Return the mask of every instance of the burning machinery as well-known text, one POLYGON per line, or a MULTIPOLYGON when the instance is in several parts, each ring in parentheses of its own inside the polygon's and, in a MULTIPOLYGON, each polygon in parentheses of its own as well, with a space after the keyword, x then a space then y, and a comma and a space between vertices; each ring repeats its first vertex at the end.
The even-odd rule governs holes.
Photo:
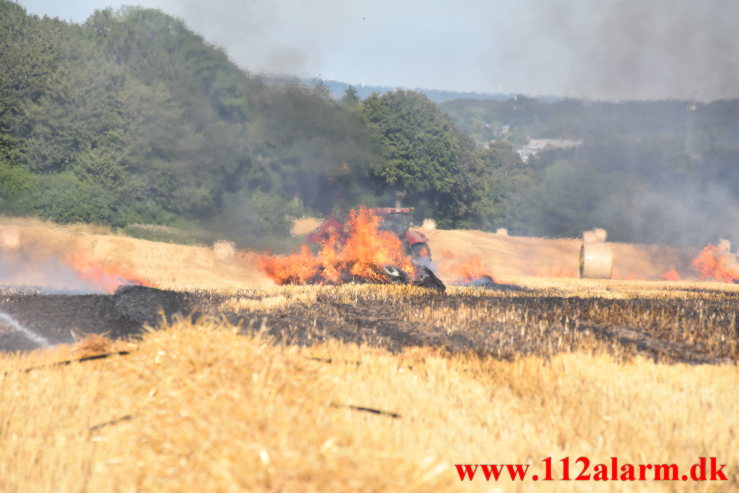
MULTIPOLYGON (((366 210, 371 214, 375 215, 380 220, 378 230, 388 232, 392 234, 402 241, 405 253, 413 259, 414 263, 427 264, 431 262, 431 253, 428 244, 428 239, 422 232, 410 230, 413 208, 374 208, 366 210)), ((337 235, 343 239, 349 235, 350 221, 348 217, 343 223, 333 218, 329 218, 315 231, 309 235, 307 239, 309 243, 315 246, 320 246, 332 235, 337 235)))
POLYGON ((330 217, 308 237, 308 241, 298 253, 286 256, 264 256, 260 262, 260 268, 278 284, 340 284, 352 282, 358 283, 411 284, 443 291, 446 287, 430 269, 431 256, 426 236, 410 229, 412 208, 391 208, 371 209, 361 208, 350 212, 344 222, 330 217))

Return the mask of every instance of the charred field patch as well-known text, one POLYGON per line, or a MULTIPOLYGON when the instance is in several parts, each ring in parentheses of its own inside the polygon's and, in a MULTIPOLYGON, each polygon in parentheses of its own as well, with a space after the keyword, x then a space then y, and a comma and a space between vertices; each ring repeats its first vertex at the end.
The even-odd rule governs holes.
MULTIPOLYGON (((545 290, 528 290, 520 292, 457 288, 443 294, 420 288, 393 286, 289 287, 221 294, 203 291, 178 292, 135 286, 122 289, 114 295, 62 295, 6 291, 0 299, 0 309, 25 327, 55 344, 73 342, 72 331, 107 334, 116 340, 141 334, 146 326, 156 327, 165 317, 170 321, 176 316, 223 318, 240 327, 241 332, 263 331, 280 344, 311 345, 332 339, 386 349, 395 352, 411 347, 432 347, 450 353, 471 353, 503 359, 511 359, 525 355, 552 356, 558 353, 580 350, 606 353, 625 359, 640 353, 661 362, 710 363, 736 361, 738 356, 737 317, 739 298, 735 292, 688 290, 671 297, 632 297, 624 299, 566 295, 545 290)), ((0 350, 8 351, 34 349, 34 343, 5 327, 0 327, 0 350)))
MULTIPOLYGON (((716 293, 710 298, 670 299, 608 299, 544 295, 529 292, 520 296, 507 292, 489 293, 467 288, 445 295, 416 290, 409 296, 382 296, 369 290, 352 293, 320 292, 312 303, 288 303, 283 307, 250 311, 251 320, 244 330, 255 330, 262 327, 280 342, 305 345, 333 338, 346 342, 369 345, 397 351, 414 346, 429 346, 452 352, 467 352, 507 359, 525 355, 552 356, 558 353, 585 349, 626 358, 639 353, 664 362, 718 363, 737 359, 737 298, 716 293)), ((236 314, 237 320, 250 320, 244 313, 236 314)))

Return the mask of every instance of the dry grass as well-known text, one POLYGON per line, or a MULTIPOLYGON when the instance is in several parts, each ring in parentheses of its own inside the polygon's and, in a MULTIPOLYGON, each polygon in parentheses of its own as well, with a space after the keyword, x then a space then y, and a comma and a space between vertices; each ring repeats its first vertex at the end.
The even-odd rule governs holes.
MULTIPOLYGON (((214 249, 207 246, 188 246, 157 242, 116 235, 103 228, 81 225, 63 226, 31 219, 0 218, 0 226, 11 225, 19 231, 21 249, 28 259, 36 259, 40 263, 48 256, 60 256, 82 251, 93 260, 105 264, 114 264, 131 275, 146 280, 149 284, 165 289, 185 290, 206 289, 229 292, 250 287, 265 287, 273 284, 268 278, 257 270, 254 252, 234 252, 230 259, 224 258, 223 246, 214 249)), ((39 280, 34 280, 29 284, 44 284, 39 280)), ((15 284, 23 284, 21 279, 15 284)))
MULTIPOLYGON (((575 279, 552 277, 512 276, 505 281, 530 290, 515 292, 515 296, 539 298, 543 296, 618 299, 643 299, 648 298, 672 300, 677 299, 726 299, 739 296, 739 285, 719 282, 691 281, 638 281, 575 279)), ((314 300, 318 297, 340 297, 343 303, 356 303, 362 296, 377 300, 419 297, 424 297, 430 293, 427 289, 406 285, 372 285, 348 284, 339 287, 327 286, 304 286, 296 285, 270 286, 257 289, 221 289, 217 291, 242 299, 257 299, 283 297, 289 306, 297 298, 306 301, 314 300)), ((511 292, 504 291, 452 286, 447 286, 447 294, 454 296, 493 298, 505 298, 511 296, 511 292)))
MULTIPOLYGON (((466 256, 479 256, 489 273, 505 281, 520 276, 578 277, 579 253, 582 243, 581 239, 556 239, 510 236, 470 230, 438 230, 426 232, 434 259, 442 269, 454 262, 450 254, 457 260, 466 256)), ((613 253, 613 278, 626 280, 639 279, 659 279, 661 275, 675 268, 685 278, 696 278, 698 273, 689 265, 700 249, 678 248, 661 245, 647 245, 616 243, 610 242, 613 253)))
MULTIPOLYGON (((489 491, 494 484, 459 482, 453 463, 540 463, 540 459, 588 456, 595 464, 617 456, 621 462, 691 464, 700 456, 715 456, 729 467, 730 483, 614 483, 572 482, 500 484, 508 491, 547 489, 589 491, 654 490, 735 491, 739 488, 739 370, 736 364, 714 365, 658 364, 640 357, 622 360, 618 354, 575 352, 544 358, 529 356, 507 361, 412 347, 399 353, 331 341, 308 347, 275 344, 265 333, 243 335, 241 328, 205 318, 195 325, 181 320, 138 341, 113 341, 91 334, 76 345, 17 355, 0 354, 0 491, 489 491), (50 364, 92 354, 128 350, 131 354, 56 367, 50 364), (349 406, 361 406, 399 413, 399 418, 358 411, 349 406)), ((311 308, 321 303, 362 306, 363 299, 396 307, 409 319, 461 331, 482 320, 498 319, 526 329, 530 312, 501 307, 495 311, 475 310, 463 303, 454 311, 435 311, 420 305, 407 310, 402 305, 428 296, 426 290, 404 286, 288 287, 257 289, 271 283, 255 270, 248 254, 237 254, 232 262, 219 262, 212 248, 164 244, 112 235, 106 231, 64 228, 34 221, 2 220, 20 228, 22 238, 52 238, 55 243, 87 248, 97 259, 120 263, 161 288, 210 290, 234 296, 224 298, 222 311, 245 312, 255 318, 255 328, 287 308, 311 308)), ((579 241, 484 237, 471 232, 432 232, 432 244, 472 245, 465 254, 497 254, 495 264, 508 268, 503 279, 532 289, 516 295, 536 303, 545 296, 582 298, 601 299, 731 300, 739 298, 739 286, 716 283, 589 280, 529 277, 547 269, 577 269, 579 241), (545 252, 528 264, 521 263, 534 250, 545 252)), ((678 253, 635 246, 617 246, 631 256, 616 257, 621 273, 658 259, 652 271, 662 271, 678 253), (626 266, 624 258, 639 259, 626 266)), ((633 320, 648 325, 678 323, 665 314, 626 309, 587 313, 592 318, 633 320)), ((493 291, 449 288, 450 297, 505 303, 509 294, 493 291)), ((731 326, 709 313, 691 322, 699 330, 731 326)))
MULTIPOLYGON (((510 276, 507 281, 536 290, 533 296, 567 296, 587 298, 630 299, 654 298, 661 299, 708 299, 718 297, 730 297, 739 296, 739 285, 720 282, 688 281, 606 280, 576 279, 552 277, 510 276)), ((481 291, 481 294, 494 295, 494 294, 481 291)))
MULTIPOLYGON (((656 365, 640 358, 621 365, 606 355, 562 354, 546 363, 534 357, 509 362, 417 349, 394 355, 381 350, 332 343, 306 348, 273 345, 261 335, 239 336, 235 328, 212 321, 194 325, 182 320, 168 329, 146 335, 142 342, 125 344, 131 355, 21 373, 24 368, 47 364, 76 354, 72 348, 0 358, 0 426, 0 488, 4 491, 400 491, 489 490, 490 485, 478 480, 461 486, 452 465, 458 462, 536 463, 545 457, 587 456, 596 463, 617 455, 622 462, 673 462, 687 467, 699 456, 718 456, 733 475, 730 484, 680 483, 680 487, 695 491, 736 489, 739 471, 737 366, 656 365), (357 411, 345 406, 365 406, 399 413, 399 419, 357 411)), ((556 483, 547 486, 584 491, 622 489, 623 484, 556 483)), ((515 491, 529 491, 542 483, 507 484, 515 491)), ((644 491, 672 488, 669 483, 646 482, 644 491)))
POLYGON ((549 357, 561 352, 607 353, 613 358, 627 360, 638 353, 666 362, 718 362, 739 357, 737 340, 738 296, 736 288, 708 291, 666 289, 665 283, 636 286, 608 281, 604 288, 593 287, 591 282, 573 282, 561 287, 512 292, 469 288, 450 288, 445 296, 410 286, 349 285, 338 287, 312 287, 287 286, 263 290, 248 290, 217 299, 217 310, 201 308, 207 312, 225 314, 232 320, 242 320, 246 329, 252 330, 266 324, 270 334, 282 343, 313 344, 330 338, 394 350, 412 346, 444 347, 453 352, 472 351, 501 358, 513 358, 528 354, 549 357))
MULTIPOLYGON (((231 292, 247 288, 262 288, 274 284, 257 269, 255 252, 236 252, 232 260, 224 262, 223 251, 205 246, 187 246, 143 240, 114 234, 107 228, 80 224, 66 226, 30 219, 0 217, 0 227, 12 226, 19 231, 21 246, 24 250, 39 249, 46 253, 62 254, 71 250, 85 249, 95 261, 115 264, 161 288, 181 290, 204 289, 231 292)), ((448 230, 425 230, 430 239, 430 245, 436 262, 442 268, 471 256, 479 256, 484 267, 497 278, 505 282, 534 276, 534 283, 540 277, 552 277, 549 286, 556 287, 563 277, 577 277, 581 241, 573 239, 553 239, 506 236, 476 231, 448 230), (452 259, 444 253, 454 254, 452 259)), ((611 243, 614 255, 614 277, 618 279, 655 279, 675 267, 684 277, 691 275, 690 261, 698 253, 697 249, 680 249, 664 246, 611 243)), ((319 223, 315 220, 298 221, 302 234, 319 223)))
POLYGON ((113 234, 112 230, 108 226, 100 225, 96 225, 85 223, 73 223, 62 226, 51 221, 35 218, 13 217, 4 216, 0 215, 0 225, 5 226, 14 226, 26 229, 42 230, 46 230, 55 232, 62 231, 79 235, 84 234, 113 234))
POLYGON ((239 312, 243 311, 250 312, 269 312, 280 309, 284 309, 297 304, 303 304, 308 305, 314 303, 322 290, 320 287, 308 286, 287 286, 283 287, 275 287, 238 293, 224 300, 219 307, 221 311, 239 312))

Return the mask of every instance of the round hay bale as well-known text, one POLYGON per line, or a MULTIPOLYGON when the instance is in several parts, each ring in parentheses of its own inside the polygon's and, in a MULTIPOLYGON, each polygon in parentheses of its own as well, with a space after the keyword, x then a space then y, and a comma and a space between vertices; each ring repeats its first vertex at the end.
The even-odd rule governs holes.
POLYGON ((213 254, 216 261, 220 263, 228 263, 232 262, 234 258, 236 253, 235 244, 229 241, 222 240, 214 243, 213 246, 213 254))
POLYGON ((602 242, 606 242, 607 238, 607 232, 605 229, 601 228, 596 228, 592 230, 592 231, 596 239, 596 241, 602 242))
POLYGON ((587 243, 598 242, 605 242, 607 238, 607 231, 602 228, 594 228, 594 229, 583 232, 582 237, 583 241, 587 243))
POLYGON ((508 230, 505 228, 499 228, 496 230, 496 234, 499 235, 504 236, 508 236, 508 230))
POLYGON ((583 242, 580 250, 579 267, 580 278, 595 279, 610 279, 612 275, 613 265, 613 253, 610 245, 606 243, 596 242, 593 243, 583 242))
POLYGON ((7 250, 17 250, 20 246, 21 243, 20 238, 20 229, 15 226, 2 226, 0 229, 0 248, 7 250))
POLYGON ((424 219, 422 224, 422 228, 431 231, 436 230, 437 224, 436 226, 436 221, 430 218, 425 218, 427 219, 424 219))

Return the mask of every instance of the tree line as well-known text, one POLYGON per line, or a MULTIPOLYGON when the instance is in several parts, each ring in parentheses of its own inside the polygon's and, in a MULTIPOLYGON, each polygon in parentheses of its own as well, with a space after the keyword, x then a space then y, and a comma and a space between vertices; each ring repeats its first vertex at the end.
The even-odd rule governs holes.
POLYGON ((494 185, 493 172, 498 153, 515 162, 513 151, 481 152, 432 102, 417 93, 401 91, 359 100, 351 87, 340 101, 330 98, 325 87, 274 86, 236 66, 223 50, 210 44, 178 20, 156 10, 137 8, 97 11, 82 25, 29 15, 16 3, 0 1, 0 102, 0 206, 5 214, 32 214, 62 222, 84 221, 121 227, 135 223, 174 225, 205 225, 245 237, 286 233, 286 217, 307 214, 324 215, 361 204, 392 205, 398 199, 417 208, 418 217, 435 217, 443 227, 456 227, 494 221, 495 204, 487 193, 494 185))
MULTIPOLYGON (((331 98, 327 87, 319 82, 314 88, 272 83, 235 65, 223 50, 210 44, 180 21, 157 10, 129 7, 96 11, 82 25, 28 15, 21 6, 6 0, 0 0, 0 193, 1 214, 33 215, 61 222, 92 222, 120 228, 139 223, 210 229, 248 246, 266 237, 287 235, 290 216, 336 214, 358 205, 389 206, 399 202, 416 208, 416 220, 432 216, 442 228, 510 229, 519 233, 557 236, 572 235, 593 226, 607 226, 618 239, 643 242, 646 228, 624 220, 623 214, 640 214, 642 190, 657 191, 654 201, 693 180, 708 191, 716 181, 736 182, 736 135, 722 106, 703 108, 695 114, 695 151, 675 150, 670 139, 677 129, 637 133, 631 127, 658 128, 660 119, 652 114, 643 122, 621 106, 593 108, 578 102, 541 103, 521 97, 507 101, 450 101, 440 107, 418 92, 401 90, 360 98, 351 86, 340 99, 331 98), (581 138, 586 144, 571 151, 545 152, 524 163, 515 150, 531 136, 581 138), (708 135, 701 131, 707 121, 720 130, 708 135)), ((648 240, 669 241, 676 237, 673 230, 663 227, 647 233, 648 240)), ((711 201, 693 201, 698 210, 711 201)))

